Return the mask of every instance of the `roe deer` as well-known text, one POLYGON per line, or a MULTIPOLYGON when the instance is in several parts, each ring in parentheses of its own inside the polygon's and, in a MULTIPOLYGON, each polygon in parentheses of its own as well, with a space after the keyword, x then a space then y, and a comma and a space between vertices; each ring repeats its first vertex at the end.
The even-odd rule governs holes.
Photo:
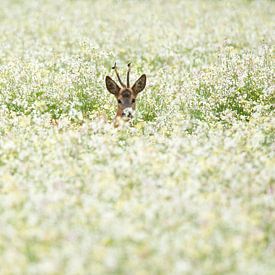
POLYGON ((135 103, 137 95, 145 88, 146 84, 146 75, 142 74, 138 80, 134 84, 131 88, 130 85, 130 75, 131 63, 128 64, 127 81, 127 86, 122 82, 120 77, 115 63, 112 69, 114 69, 119 82, 121 87, 110 77, 106 76, 105 80, 106 86, 108 91, 116 97, 118 104, 117 112, 114 121, 115 127, 119 126, 119 120, 128 121, 133 117, 133 115, 136 105, 135 103))

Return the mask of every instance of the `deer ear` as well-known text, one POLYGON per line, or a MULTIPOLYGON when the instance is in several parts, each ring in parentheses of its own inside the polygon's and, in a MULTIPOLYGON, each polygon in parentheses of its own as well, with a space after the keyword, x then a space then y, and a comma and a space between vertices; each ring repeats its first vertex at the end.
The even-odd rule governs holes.
POLYGON ((106 76, 105 81, 107 90, 111 93, 115 95, 119 93, 120 88, 112 78, 108 76, 106 76))
POLYGON ((139 93, 145 88, 146 84, 146 76, 144 73, 135 83, 132 88, 132 89, 136 95, 137 94, 139 93))

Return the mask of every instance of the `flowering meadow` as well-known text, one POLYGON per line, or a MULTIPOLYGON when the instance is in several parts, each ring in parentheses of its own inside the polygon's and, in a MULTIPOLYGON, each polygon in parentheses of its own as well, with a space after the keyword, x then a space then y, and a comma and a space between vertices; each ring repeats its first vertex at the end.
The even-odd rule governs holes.
POLYGON ((259 1, 161 0, 103 0, 1 0, 0 9, 0 274, 125 274, 129 275, 166 274, 250 274, 270 275, 275 273, 275 186, 274 45, 274 26, 275 2, 266 0, 259 1), (131 84, 144 72, 147 76, 147 86, 137 99, 137 109, 132 124, 114 128, 112 123, 118 102, 105 88, 105 76, 109 75, 116 80, 112 67, 115 61, 124 81, 128 62, 132 62, 131 84))

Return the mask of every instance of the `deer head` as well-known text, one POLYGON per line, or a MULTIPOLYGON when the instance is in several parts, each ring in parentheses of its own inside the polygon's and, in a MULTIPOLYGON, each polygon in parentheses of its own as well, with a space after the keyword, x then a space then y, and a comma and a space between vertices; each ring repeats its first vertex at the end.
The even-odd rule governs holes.
POLYGON ((105 79, 107 90, 116 97, 118 104, 115 120, 117 120, 121 118, 125 121, 129 121, 133 117, 133 113, 136 107, 136 98, 139 93, 145 88, 146 84, 146 74, 141 75, 139 79, 136 81, 132 87, 130 87, 130 75, 131 63, 128 64, 127 81, 127 86, 122 82, 120 77, 115 63, 112 69, 114 69, 119 82, 121 86, 118 85, 111 77, 107 76, 105 79))

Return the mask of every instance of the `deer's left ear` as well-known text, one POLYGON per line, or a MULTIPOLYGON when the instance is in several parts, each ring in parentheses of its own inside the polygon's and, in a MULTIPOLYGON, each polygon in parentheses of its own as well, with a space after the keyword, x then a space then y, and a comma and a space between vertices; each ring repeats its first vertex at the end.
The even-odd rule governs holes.
POLYGON ((105 81, 107 89, 109 92, 115 95, 117 95, 120 89, 120 88, 113 79, 108 76, 106 76, 105 81))
POLYGON ((144 73, 135 83, 132 88, 132 89, 136 95, 137 94, 139 93, 145 88, 146 84, 146 76, 144 73))

